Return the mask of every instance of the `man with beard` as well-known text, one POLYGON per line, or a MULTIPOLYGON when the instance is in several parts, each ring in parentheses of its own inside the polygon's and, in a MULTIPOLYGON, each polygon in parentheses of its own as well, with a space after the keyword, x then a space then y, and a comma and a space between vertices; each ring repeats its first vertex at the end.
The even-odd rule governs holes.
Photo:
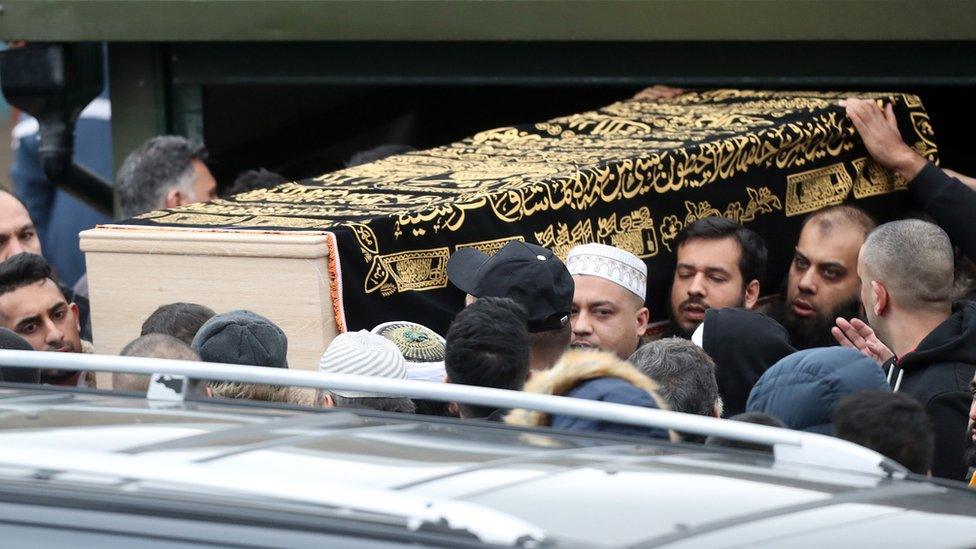
MULTIPOLYGON (((79 332, 78 307, 73 303, 68 303, 54 280, 50 266, 41 256, 24 252, 0 263, 0 326, 11 330, 29 342, 36 351, 71 352, 84 352, 79 332)), ((41 383, 70 386, 86 386, 91 384, 90 377, 79 371, 48 370, 41 370, 41 383)))
POLYGON ((676 263, 670 298, 671 334, 688 340, 703 320, 707 309, 712 308, 739 307, 749 309, 755 309, 760 294, 761 278, 766 266, 767 252, 765 244, 758 234, 727 218, 715 216, 698 220, 684 228, 675 239, 676 263))
POLYGON ((812 214, 803 224, 785 285, 780 292, 780 299, 772 302, 766 312, 788 329, 792 346, 798 349, 831 346, 837 344, 831 333, 836 318, 860 317, 860 280, 856 272, 858 253, 867 235, 877 225, 864 211, 852 206, 842 205, 828 208, 812 214))

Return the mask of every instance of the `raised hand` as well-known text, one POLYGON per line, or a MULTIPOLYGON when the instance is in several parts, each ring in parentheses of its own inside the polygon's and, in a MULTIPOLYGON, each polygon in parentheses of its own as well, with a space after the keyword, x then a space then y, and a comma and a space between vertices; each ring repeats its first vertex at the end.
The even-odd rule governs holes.
POLYGON ((926 164, 926 160, 905 143, 900 134, 894 112, 891 104, 887 104, 883 111, 874 100, 850 98, 841 102, 872 158, 881 165, 898 173, 908 180, 914 179, 926 164))
POLYGON ((661 85, 655 85, 642 90, 636 94, 633 99, 649 101, 655 101, 659 99, 668 99, 676 97, 685 93, 685 89, 661 85))
POLYGON ((879 340, 875 334, 874 330, 860 319, 854 318, 849 321, 842 318, 836 318, 836 327, 831 328, 831 333, 840 345, 858 350, 867 356, 875 360, 879 365, 883 364, 895 354, 879 340))

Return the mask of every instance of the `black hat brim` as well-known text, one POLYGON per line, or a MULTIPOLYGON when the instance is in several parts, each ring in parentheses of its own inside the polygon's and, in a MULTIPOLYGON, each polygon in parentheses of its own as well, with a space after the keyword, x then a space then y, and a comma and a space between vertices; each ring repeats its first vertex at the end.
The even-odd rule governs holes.
POLYGON ((488 255, 475 248, 463 248, 455 251, 449 258, 446 269, 449 281, 465 293, 477 296, 475 290, 480 279, 479 274, 481 269, 490 258, 488 255))

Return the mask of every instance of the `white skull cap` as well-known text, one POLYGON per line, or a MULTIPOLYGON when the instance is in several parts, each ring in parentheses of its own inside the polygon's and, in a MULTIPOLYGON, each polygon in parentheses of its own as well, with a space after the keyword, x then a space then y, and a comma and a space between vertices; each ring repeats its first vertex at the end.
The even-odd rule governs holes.
POLYGON ((600 277, 615 283, 636 295, 643 301, 646 297, 647 277, 647 268, 644 262, 630 252, 608 245, 596 243, 590 243, 573 247, 568 254, 566 265, 571 275, 586 275, 600 277))

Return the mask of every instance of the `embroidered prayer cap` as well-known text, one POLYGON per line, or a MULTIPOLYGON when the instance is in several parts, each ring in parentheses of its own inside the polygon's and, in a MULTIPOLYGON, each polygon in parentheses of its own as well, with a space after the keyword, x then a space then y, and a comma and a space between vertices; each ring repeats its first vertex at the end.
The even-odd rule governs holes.
POLYGON ((647 268, 645 263, 632 253, 612 246, 596 243, 590 243, 573 247, 568 254, 566 265, 572 275, 586 275, 600 277, 615 283, 635 294, 642 300, 646 299, 647 277, 647 268))
POLYGON ((452 254, 447 264, 448 279, 458 288, 475 297, 502 297, 512 299, 524 307, 528 314, 528 331, 534 333, 560 329, 568 323, 575 286, 571 276, 565 265, 549 250, 543 247, 515 240, 508 243, 493 255, 489 256, 475 248, 461 248, 452 254))
MULTIPOLYGON (((404 357, 396 346, 386 338, 363 330, 356 332, 348 332, 337 335, 323 354, 318 365, 318 371, 328 373, 358 375, 397 379, 406 379, 406 365, 404 357)), ((329 390, 334 394, 350 398, 365 397, 369 398, 389 396, 381 393, 340 390, 329 390)))
POLYGON ((400 351, 406 362, 406 379, 415 380, 442 382, 446 376, 446 372, 444 360, 445 354, 445 339, 437 333, 423 325, 407 321, 394 321, 378 325, 370 332, 385 338, 393 343, 400 351))

